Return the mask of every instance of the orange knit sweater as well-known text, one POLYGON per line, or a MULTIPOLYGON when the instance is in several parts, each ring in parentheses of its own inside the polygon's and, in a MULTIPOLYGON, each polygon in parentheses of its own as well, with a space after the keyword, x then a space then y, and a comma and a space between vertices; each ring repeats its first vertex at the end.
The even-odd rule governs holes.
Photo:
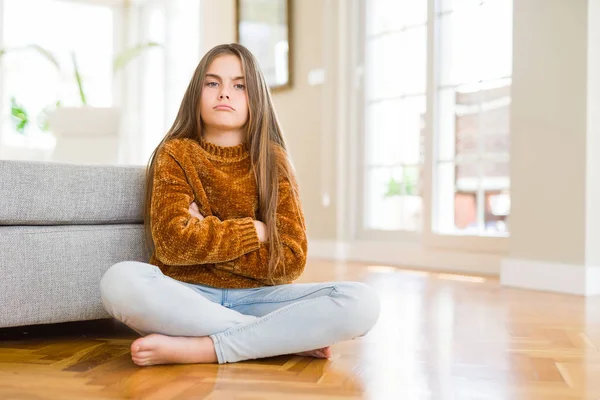
MULTIPOLYGON (((168 141, 156 155, 150 217, 155 250, 148 263, 158 266, 164 274, 180 281, 202 284, 222 288, 248 288, 272 285, 267 279, 269 253, 268 243, 260 243, 252 221, 256 219, 256 211, 258 202, 256 181, 250 165, 250 156, 243 143, 234 147, 221 147, 203 140, 173 139, 168 141), (195 201, 205 219, 201 221, 189 213, 189 205, 195 201)), ((307 242, 304 217, 299 200, 292 195, 291 182, 283 178, 279 178, 279 200, 277 208, 277 227, 284 250, 285 269, 278 267, 273 277, 276 284, 290 283, 300 276, 306 266, 307 242)))

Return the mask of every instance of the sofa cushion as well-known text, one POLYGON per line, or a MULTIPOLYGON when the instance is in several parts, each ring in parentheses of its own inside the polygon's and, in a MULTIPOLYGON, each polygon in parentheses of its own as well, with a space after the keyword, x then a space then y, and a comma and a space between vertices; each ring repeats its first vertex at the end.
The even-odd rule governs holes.
POLYGON ((0 226, 0 277, 0 299, 2 303, 0 310, 0 328, 15 326, 64 322, 105 318, 111 318, 102 305, 100 294, 100 280, 108 268, 118 262, 127 260, 148 262, 149 258, 145 246, 144 229, 142 224, 128 224, 108 225, 41 226, 0 226))
POLYGON ((143 209, 146 167, 142 165, 115 165, 75 164, 35 161, 0 160, 0 225, 62 225, 85 224, 126 224, 143 222, 143 209))

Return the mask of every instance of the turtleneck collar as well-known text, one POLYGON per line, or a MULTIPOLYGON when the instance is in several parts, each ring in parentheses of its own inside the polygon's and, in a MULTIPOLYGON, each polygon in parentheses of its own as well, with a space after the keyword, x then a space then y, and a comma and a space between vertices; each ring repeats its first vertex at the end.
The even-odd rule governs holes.
POLYGON ((247 157, 249 154, 244 143, 234 146, 227 147, 221 146, 211 143, 207 141, 202 137, 200 137, 199 143, 202 148, 208 153, 224 160, 237 161, 247 157))

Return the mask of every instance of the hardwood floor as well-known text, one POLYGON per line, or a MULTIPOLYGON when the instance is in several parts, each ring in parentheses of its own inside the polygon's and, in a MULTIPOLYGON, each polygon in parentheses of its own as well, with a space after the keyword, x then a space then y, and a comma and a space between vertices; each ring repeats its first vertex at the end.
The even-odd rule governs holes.
POLYGON ((0 399, 207 399, 470 399, 600 400, 600 300, 571 296, 502 288, 496 278, 465 276, 398 269, 390 267, 311 261, 301 281, 356 280, 367 282, 380 292, 382 303, 382 314, 376 327, 365 337, 333 346, 333 357, 330 361, 292 356, 285 356, 224 365, 181 365, 138 367, 131 361, 129 350, 131 342, 139 335, 114 320, 4 329, 0 331, 0 399))

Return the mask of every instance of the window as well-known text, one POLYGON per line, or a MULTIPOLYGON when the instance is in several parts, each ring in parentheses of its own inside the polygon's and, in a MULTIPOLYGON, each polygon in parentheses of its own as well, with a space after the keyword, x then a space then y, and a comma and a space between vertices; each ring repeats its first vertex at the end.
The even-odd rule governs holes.
MULTIPOLYGON (((28 129, 30 134, 39 134, 38 119, 42 117, 42 110, 59 102, 66 106, 79 106, 81 102, 75 78, 71 53, 75 54, 89 105, 97 106, 112 106, 113 10, 109 7, 65 1, 37 0, 3 0, 2 39, 0 46, 9 50, 24 46, 37 45, 49 51, 54 55, 60 66, 60 70, 36 51, 32 49, 8 52, 2 60, 3 66, 2 115, 10 115, 11 97, 28 112, 31 122, 28 129)), ((9 118, 2 118, 2 131, 9 141, 11 136, 17 136, 15 123, 9 118)))
MULTIPOLYGON (((140 92, 144 91, 144 96, 140 96, 139 101, 140 120, 138 125, 141 133, 142 152, 143 156, 138 163, 143 163, 147 161, 150 155, 164 136, 167 130, 166 111, 167 106, 165 85, 166 79, 166 58, 163 51, 153 51, 143 55, 140 70, 141 85, 140 92)), ((158 2, 150 2, 141 6, 139 10, 143 42, 166 43, 167 35, 167 23, 166 19, 167 11, 167 4, 163 1, 158 2)))
POLYGON ((435 94, 437 98, 437 113, 434 117, 437 124, 434 137, 437 145, 434 170, 434 205, 438 217, 433 226, 434 231, 445 234, 503 235, 508 232, 507 218, 510 210, 509 155, 509 114, 512 65, 512 0, 443 0, 435 14, 440 34, 439 74, 435 94))
POLYGON ((365 13, 364 90, 364 161, 362 229, 372 233, 376 231, 396 232, 403 231, 452 235, 507 236, 510 207, 509 156, 509 115, 512 66, 512 0, 364 0, 365 13), (434 105, 431 110, 426 110, 426 104, 434 105), (425 159, 425 154, 432 154, 431 159, 425 159))
POLYGON ((132 164, 146 164, 152 152, 163 138, 175 117, 185 90, 201 56, 202 16, 200 0, 148 0, 132 2, 129 8, 119 0, 0 0, 0 48, 14 49, 23 46, 38 45, 55 55, 60 66, 60 71, 39 52, 32 49, 9 52, 3 59, 0 80, 0 157, 16 158, 18 147, 28 147, 27 136, 31 136, 36 147, 46 140, 43 153, 23 152, 23 157, 50 159, 56 142, 51 135, 44 135, 36 123, 45 107, 53 106, 59 99, 62 106, 80 106, 81 102, 73 70, 71 52, 75 53, 89 106, 116 107, 121 111, 121 130, 119 140, 121 162, 132 164), (28 111, 31 122, 26 136, 18 133, 9 112, 12 96, 28 111), (118 53, 152 41, 158 44, 139 53, 125 68, 113 74, 113 61, 118 53))
POLYGON ((423 205, 420 193, 423 159, 423 130, 426 102, 427 0, 398 1, 394 0, 367 0, 366 9, 367 24, 366 29, 365 122, 365 208, 364 229, 388 231, 417 231, 421 228, 423 205))
POLYGON ((129 145, 130 162, 138 164, 146 164, 151 154, 170 128, 177 114, 183 96, 201 56, 201 9, 202 5, 200 0, 146 0, 137 6, 138 36, 134 40, 142 43, 153 42, 161 44, 162 48, 144 52, 133 74, 140 79, 134 81, 137 86, 128 94, 128 110, 134 110, 127 129, 135 139, 129 145))

